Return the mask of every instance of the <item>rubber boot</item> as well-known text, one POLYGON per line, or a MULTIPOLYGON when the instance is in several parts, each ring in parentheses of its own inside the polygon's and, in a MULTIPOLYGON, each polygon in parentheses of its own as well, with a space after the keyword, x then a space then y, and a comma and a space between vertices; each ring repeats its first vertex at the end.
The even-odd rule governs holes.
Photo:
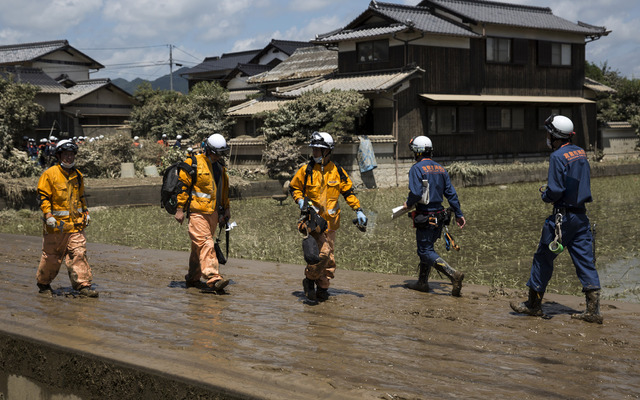
POLYGON ((314 281, 311 280, 307 278, 304 278, 302 282, 303 286, 304 293, 307 298, 308 299, 314 301, 316 300, 316 296, 315 285, 314 281))
POLYGON ((320 302, 325 301, 329 299, 329 294, 328 289, 317 287, 316 290, 316 300, 320 302))
POLYGON ((88 297, 95 298, 99 297, 99 293, 95 290, 90 287, 92 286, 87 286, 83 287, 79 290, 80 296, 84 297, 88 297))
POLYGON ((39 293, 45 295, 51 295, 53 294, 52 287, 51 288, 50 284, 43 284, 37 283, 37 285, 39 289, 39 293))
POLYGON ((218 292, 223 291, 224 288, 228 285, 230 281, 228 279, 222 278, 211 283, 207 281, 207 285, 213 290, 218 292))
POLYGON ((512 302, 510 304, 511 308, 516 312, 533 316, 544 316, 541 306, 544 292, 537 292, 533 289, 529 287, 529 293, 528 300, 522 303, 512 302))
POLYGON ((462 282, 464 278, 464 273, 457 271, 450 266, 446 261, 439 257, 435 262, 434 266, 436 270, 444 274, 451 280, 452 286, 452 296, 456 297, 460 297, 461 294, 462 282))
POLYGON ((586 311, 582 312, 583 313, 572 314, 572 319, 579 319, 587 322, 594 323, 603 324, 603 318, 600 312, 600 289, 596 289, 594 290, 590 290, 585 293, 586 301, 586 311))
POLYGON ((406 284, 405 286, 410 289, 419 291, 424 292, 429 292, 428 279, 431 269, 431 265, 421 262, 419 265, 419 270, 418 281, 406 284))

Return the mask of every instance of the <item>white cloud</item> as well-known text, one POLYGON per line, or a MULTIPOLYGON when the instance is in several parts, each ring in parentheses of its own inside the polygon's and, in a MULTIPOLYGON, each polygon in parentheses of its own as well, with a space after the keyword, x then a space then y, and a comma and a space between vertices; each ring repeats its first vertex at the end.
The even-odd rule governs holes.
POLYGON ((97 13, 102 5, 102 0, 21 0, 19 6, 14 2, 4 1, 0 2, 0 20, 5 28, 21 32, 21 38, 29 40, 41 40, 44 35, 50 40, 54 37, 56 39, 70 28, 76 26, 86 19, 90 18, 97 13))

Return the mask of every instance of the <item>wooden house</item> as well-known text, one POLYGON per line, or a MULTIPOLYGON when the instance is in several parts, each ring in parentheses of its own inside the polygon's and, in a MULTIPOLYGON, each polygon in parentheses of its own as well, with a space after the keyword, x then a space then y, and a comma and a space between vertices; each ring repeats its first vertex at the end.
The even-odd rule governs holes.
POLYGON ((12 68, 21 71, 23 81, 28 81, 41 89, 35 100, 45 107, 45 114, 40 118, 38 130, 42 136, 44 131, 62 137, 84 136, 90 133, 97 135, 113 133, 115 128, 125 126, 135 101, 132 95, 116 86, 108 79, 90 80, 90 74, 104 68, 104 66, 71 46, 67 40, 43 42, 0 46, 0 69, 12 68))
MULTIPOLYGON (((110 135, 118 133, 124 133, 123 129, 127 126, 133 106, 137 103, 133 96, 113 83, 109 78, 73 82, 73 86, 67 87, 68 93, 61 95, 62 111, 70 136, 91 136, 110 135)), ((130 135, 127 129, 126 135, 130 135)))
MULTIPOLYGON (((392 134, 397 142, 397 157, 411 157, 407 142, 415 135, 426 135, 432 138, 437 156, 450 159, 507 158, 534 156, 546 153, 543 122, 550 113, 560 113, 573 119, 577 135, 577 144, 586 148, 593 144, 597 129, 595 102, 584 97, 585 45, 608 34, 607 29, 580 22, 574 23, 554 15, 549 8, 527 6, 479 0, 423 0, 416 7, 372 1, 368 8, 343 28, 319 36, 312 42, 338 48, 338 72, 325 83, 313 87, 325 90, 338 85, 332 81, 357 77, 364 80, 385 74, 389 76, 411 73, 399 86, 381 87, 376 93, 366 129, 370 135, 392 134)), ((286 95, 292 93, 284 88, 280 92, 286 95)))
POLYGON ((259 89, 247 82, 251 77, 260 74, 273 68, 293 54, 296 49, 313 46, 310 42, 290 41, 273 39, 264 48, 232 53, 226 53, 221 56, 208 57, 201 63, 180 74, 188 80, 190 90, 197 82, 206 81, 216 81, 223 87, 229 90, 229 98, 232 106, 243 102, 252 96, 262 93, 259 89))

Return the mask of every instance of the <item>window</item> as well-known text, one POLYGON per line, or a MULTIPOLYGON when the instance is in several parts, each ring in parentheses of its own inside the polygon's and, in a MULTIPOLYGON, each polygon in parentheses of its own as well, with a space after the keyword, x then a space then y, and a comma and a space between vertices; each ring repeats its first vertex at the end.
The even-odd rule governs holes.
POLYGON ((487 130, 515 130, 524 129, 524 108, 496 107, 487 107, 487 130))
POLYGON ((486 57, 487 61, 494 62, 503 63, 507 63, 511 62, 511 39, 505 38, 496 38, 488 37, 486 43, 486 57))
POLYGON ((376 40, 374 41, 370 41, 357 43, 356 47, 357 59, 359 63, 375 62, 388 61, 389 55, 389 45, 388 40, 376 40))
POLYGON ((553 43, 551 45, 551 64, 558 66, 571 66, 571 44, 553 43))
POLYGON ((542 107, 538 108, 538 130, 545 130, 544 122, 549 116, 553 114, 566 116, 568 118, 573 120, 573 113, 571 107, 562 107, 542 107))
POLYGON ((428 111, 429 117, 428 134, 441 134, 464 133, 470 133, 474 132, 474 111, 473 107, 466 107, 445 106, 441 107, 430 107, 428 111))
POLYGON ((567 43, 561 43, 542 41, 538 41, 538 64, 541 66, 572 66, 572 45, 567 43))

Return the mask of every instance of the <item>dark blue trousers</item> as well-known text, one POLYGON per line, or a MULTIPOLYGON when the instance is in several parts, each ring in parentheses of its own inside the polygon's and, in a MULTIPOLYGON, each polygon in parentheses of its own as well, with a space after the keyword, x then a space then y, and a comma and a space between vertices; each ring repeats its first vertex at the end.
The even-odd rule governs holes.
MULTIPOLYGON (((590 222, 586 214, 567 213, 562 220, 562 244, 571 256, 577 275, 585 291, 596 289, 600 289, 599 277, 595 265, 593 253, 593 239, 590 222)), ((548 245, 555 239, 555 215, 551 215, 545 221, 537 251, 534 255, 528 286, 538 292, 545 292, 553 271, 553 263, 557 255, 549 250, 548 245)))
POLYGON ((436 228, 416 229, 417 253, 420 258, 420 261, 428 265, 433 265, 436 259, 440 257, 433 247, 436 241, 440 236, 443 227, 436 228))

